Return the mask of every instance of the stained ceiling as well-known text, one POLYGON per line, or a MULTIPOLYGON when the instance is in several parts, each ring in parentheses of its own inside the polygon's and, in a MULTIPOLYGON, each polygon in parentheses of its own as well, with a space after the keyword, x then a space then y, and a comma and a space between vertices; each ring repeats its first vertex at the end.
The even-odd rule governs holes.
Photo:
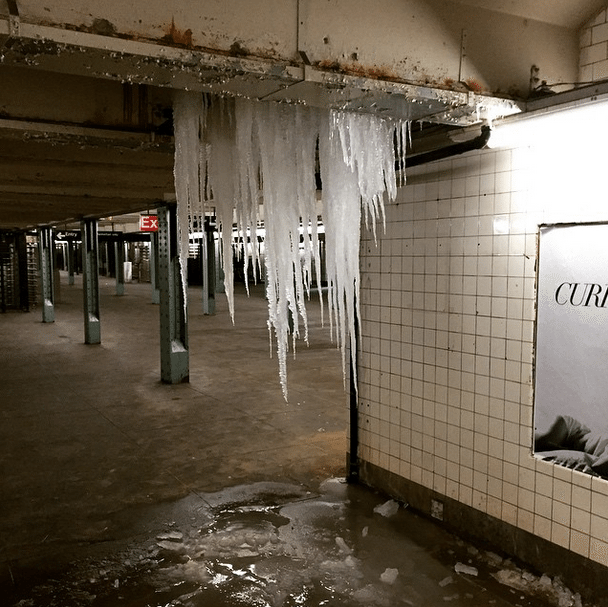
MULTIPOLYGON (((454 3, 437 0, 403 0, 414 16, 400 15, 400 19, 422 29, 415 34, 428 45, 441 40, 416 62, 411 58, 374 71, 364 61, 376 63, 394 55, 415 53, 417 37, 408 43, 414 47, 401 48, 402 32, 389 32, 390 19, 384 23, 388 40, 375 37, 366 2, 359 7, 368 17, 369 41, 351 37, 336 13, 325 37, 323 20, 297 32, 298 47, 306 48, 295 62, 248 56, 236 33, 217 54, 176 45, 176 35, 149 42, 122 35, 110 19, 99 20, 100 5, 93 3, 96 13, 78 12, 78 19, 96 16, 97 29, 68 23, 53 28, 26 16, 41 8, 34 0, 0 0, 0 229, 23 229, 43 225, 60 225, 88 216, 97 217, 143 211, 155 207, 173 195, 173 144, 167 124, 172 88, 189 88, 271 100, 299 102, 400 116, 436 126, 427 130, 427 146, 440 145, 450 131, 474 124, 486 117, 525 109, 525 102, 510 97, 500 80, 518 79, 527 89, 531 60, 541 52, 541 68, 571 79, 575 67, 571 58, 578 46, 577 30, 600 10, 605 2, 594 0, 458 0, 463 10, 454 12, 454 3), (507 15, 505 41, 478 29, 495 20, 496 15, 507 15), (517 38, 530 27, 524 19, 536 22, 528 47, 517 38), (562 39, 567 31, 574 32, 567 43, 562 39), (386 54, 375 54, 383 43, 386 54)), ((166 4, 156 0, 145 6, 160 11, 166 4)), ((70 7, 85 6, 88 0, 75 0, 70 7)), ((399 11, 398 0, 384 0, 399 11)), ((236 22, 234 28, 247 26, 246 19, 236 22)), ((349 4, 356 18, 357 3, 349 4)), ((300 0, 303 5, 318 0, 300 0)))
POLYGON ((606 5, 605 0, 457 0, 462 4, 495 11, 564 27, 578 29, 586 23, 606 5))

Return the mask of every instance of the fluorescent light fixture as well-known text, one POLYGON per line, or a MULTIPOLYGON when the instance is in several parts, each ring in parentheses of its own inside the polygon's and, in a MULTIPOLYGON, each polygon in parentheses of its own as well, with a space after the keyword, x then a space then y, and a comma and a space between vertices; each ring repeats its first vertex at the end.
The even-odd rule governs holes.
POLYGON ((556 106, 524 114, 495 123, 489 144, 493 148, 505 148, 510 154, 502 170, 511 172, 511 192, 519 192, 521 218, 525 225, 517 227, 498 220, 493 227, 495 234, 503 234, 507 231, 528 231, 539 222, 552 223, 582 221, 605 221, 608 207, 605 196, 608 152, 608 102, 605 96, 601 99, 588 98, 575 104, 556 106))
POLYGON ((520 114, 518 116, 495 122, 492 126, 492 131, 490 139, 487 145, 491 148, 534 146, 549 147, 557 144, 560 148, 576 140, 583 140, 596 139, 607 130, 608 120, 608 102, 604 97, 600 100, 591 98, 568 105, 555 106, 532 112, 520 114))

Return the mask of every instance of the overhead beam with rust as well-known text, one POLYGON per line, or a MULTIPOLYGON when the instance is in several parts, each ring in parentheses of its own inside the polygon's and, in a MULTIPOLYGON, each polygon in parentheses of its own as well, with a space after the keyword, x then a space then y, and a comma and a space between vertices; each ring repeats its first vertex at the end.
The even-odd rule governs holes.
MULTIPOLYGON (((285 82, 301 80, 296 69, 307 64, 319 69, 375 79, 458 90, 464 85, 484 94, 527 94, 531 64, 543 66, 543 77, 553 82, 572 82, 577 68, 579 22, 538 18, 538 10, 529 17, 524 14, 507 14, 508 8, 489 10, 486 4, 451 0, 375 0, 371 16, 369 3, 362 0, 297 0, 289 3, 277 0, 207 2, 194 4, 186 0, 133 0, 128 6, 118 3, 99 3, 92 0, 73 0, 67 4, 58 0, 20 0, 20 31, 25 44, 14 41, 11 46, 22 52, 29 50, 32 60, 47 64, 62 63, 65 69, 75 69, 79 61, 69 50, 76 47, 87 55, 86 63, 91 76, 110 78, 123 72, 119 77, 152 78, 146 82, 183 88, 188 80, 188 68, 201 73, 200 83, 216 79, 219 86, 231 86, 222 76, 254 73, 285 82), (128 55, 141 58, 134 73, 128 75, 120 65, 128 55), (102 56, 88 52, 93 49, 108 52, 112 61, 98 61, 102 56), (180 63, 186 72, 166 73, 172 62, 180 63), (55 47, 62 51, 53 59, 55 47)), ((263 95, 261 87, 254 96, 263 95)))
MULTIPOLYGON (((338 0, 329 4, 315 0, 303 2, 300 12, 301 27, 296 29, 297 13, 295 5, 268 0, 244 8, 235 0, 221 5, 209 2, 193 13, 184 2, 177 25, 174 7, 158 0, 147 2, 140 12, 146 18, 136 23, 118 7, 110 8, 81 0, 69 9, 54 7, 52 1, 43 15, 33 7, 21 22, 20 37, 12 41, 4 56, 4 65, 28 66, 47 71, 172 88, 187 88, 266 99, 277 94, 293 101, 342 108, 346 99, 350 109, 358 109, 357 98, 362 97, 361 110, 373 110, 379 98, 395 95, 409 101, 440 102, 448 112, 453 105, 462 106, 461 94, 469 106, 468 119, 497 95, 504 98, 520 89, 520 94, 527 93, 529 65, 520 45, 515 70, 502 66, 510 81, 489 81, 501 72, 501 53, 497 50, 492 67, 482 74, 473 64, 463 76, 460 43, 462 31, 451 24, 467 11, 451 2, 408 0, 382 0, 374 6, 375 19, 369 20, 367 3, 338 0), (93 16, 90 23, 75 22, 84 14, 93 16), (262 23, 259 16, 268 12, 268 17, 262 23)), ((525 28, 522 20, 506 22, 510 45, 515 35, 520 42, 527 40, 537 62, 543 59, 538 54, 553 53, 543 65, 554 65, 561 77, 573 78, 576 65, 574 35, 552 26, 542 24, 525 28), (572 53, 563 53, 572 38, 572 53)), ((468 26, 474 28, 477 21, 485 23, 484 40, 497 41, 490 36, 500 16, 487 11, 470 12, 468 26)), ((433 110, 432 115, 449 121, 451 116, 433 110)), ((400 106, 384 102, 392 112, 404 109, 400 106)), ((484 49, 476 50, 482 59, 484 49)), ((457 119, 465 119, 461 110, 457 119)))

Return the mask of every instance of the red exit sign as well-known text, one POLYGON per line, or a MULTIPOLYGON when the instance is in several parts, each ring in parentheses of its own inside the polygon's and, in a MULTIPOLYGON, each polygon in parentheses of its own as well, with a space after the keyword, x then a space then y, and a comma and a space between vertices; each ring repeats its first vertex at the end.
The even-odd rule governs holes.
POLYGON ((153 232, 158 231, 158 215, 146 215, 144 216, 140 216, 140 231, 147 232, 153 232))

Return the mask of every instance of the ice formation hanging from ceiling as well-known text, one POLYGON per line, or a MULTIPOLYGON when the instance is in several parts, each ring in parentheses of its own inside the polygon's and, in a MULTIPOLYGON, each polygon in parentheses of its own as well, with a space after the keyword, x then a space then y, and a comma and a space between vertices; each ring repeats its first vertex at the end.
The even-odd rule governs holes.
POLYGON ((194 221, 204 215, 205 207, 215 208, 222 244, 225 285, 230 312, 234 320, 233 285, 233 246, 238 242, 244 243, 242 251, 245 265, 260 266, 256 246, 247 247, 248 234, 254 239, 260 220, 260 203, 264 205, 266 288, 269 310, 269 329, 276 339, 281 386, 287 399, 286 362, 290 333, 294 344, 298 337, 308 338, 305 300, 309 297, 313 266, 319 269, 316 173, 320 172, 322 187, 322 217, 325 229, 330 330, 342 352, 342 364, 345 372, 348 340, 354 353, 355 323, 358 313, 360 224, 362 211, 367 225, 375 229, 378 218, 383 216, 383 197, 395 198, 397 185, 395 143, 400 150, 405 144, 406 123, 367 114, 357 114, 298 105, 261 102, 240 98, 211 97, 199 93, 179 91, 174 100, 176 192, 183 253, 187 252, 188 231, 194 221))

